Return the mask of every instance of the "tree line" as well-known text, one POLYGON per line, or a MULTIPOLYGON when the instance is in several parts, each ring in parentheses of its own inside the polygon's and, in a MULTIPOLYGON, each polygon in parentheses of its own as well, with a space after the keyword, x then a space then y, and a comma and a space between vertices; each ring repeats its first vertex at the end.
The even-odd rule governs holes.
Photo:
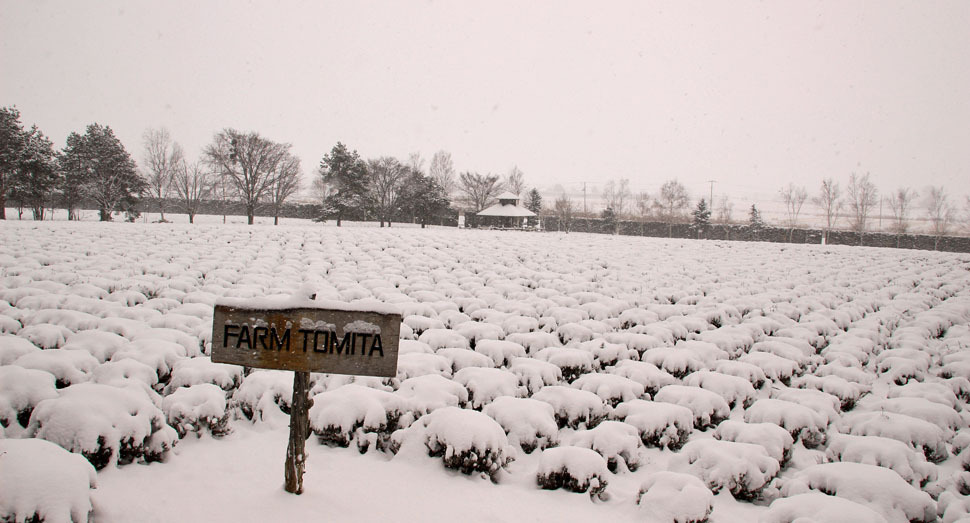
MULTIPOLYGON (((852 172, 845 187, 833 178, 825 178, 811 198, 806 188, 791 183, 781 188, 778 193, 785 206, 784 227, 788 229, 789 240, 800 223, 799 219, 805 203, 809 202, 817 208, 824 220, 823 236, 826 241, 831 232, 837 229, 841 220, 847 229, 858 234, 861 242, 865 233, 873 230, 872 223, 881 205, 888 210, 891 220, 889 231, 897 236, 897 245, 902 236, 910 232, 913 220, 920 216, 929 223, 932 235, 938 239, 953 232, 960 219, 960 209, 943 186, 930 186, 923 195, 908 187, 901 187, 885 196, 881 196, 869 173, 861 175, 852 172)), ((691 208, 692 200, 685 186, 675 179, 666 181, 654 196, 643 191, 633 196, 626 179, 608 181, 602 193, 605 208, 599 215, 614 231, 618 232, 620 219, 667 222, 669 235, 674 224, 690 223, 700 238, 713 223, 724 224, 738 223, 733 218, 733 205, 727 196, 721 196, 717 206, 702 197, 691 208)), ((578 217, 579 211, 573 201, 563 192, 549 211, 568 229, 570 222, 578 217)), ((748 212, 747 226, 761 229, 766 225, 755 203, 748 212)), ((970 195, 964 201, 963 220, 970 227, 970 195)))
MULTIPOLYGON (((169 206, 187 214, 191 223, 207 202, 240 202, 251 225, 258 207, 268 206, 277 224, 284 204, 300 191, 303 178, 300 159, 293 154, 291 144, 272 141, 256 132, 244 132, 229 128, 218 132, 196 160, 187 158, 180 144, 164 129, 148 128, 143 135, 142 164, 138 165, 109 126, 93 123, 82 133, 72 132, 60 150, 35 125, 25 129, 15 106, 0 108, 0 219, 4 219, 8 203, 16 207, 21 215, 28 209, 37 221, 52 216, 54 208, 66 208, 69 220, 78 220, 81 205, 94 205, 102 221, 109 221, 120 211, 131 221, 138 216, 137 204, 143 200, 164 219, 169 206)), ((426 225, 458 214, 458 207, 476 214, 493 202, 502 191, 525 193, 524 173, 514 166, 504 178, 489 173, 463 172, 457 175, 449 152, 435 152, 427 169, 421 155, 415 152, 404 162, 386 155, 366 160, 339 141, 321 160, 314 173, 311 187, 321 209, 317 220, 335 219, 339 227, 344 219, 377 220, 383 225, 404 220, 426 225)), ((534 187, 526 197, 526 205, 538 214, 542 207, 540 194, 534 187)))

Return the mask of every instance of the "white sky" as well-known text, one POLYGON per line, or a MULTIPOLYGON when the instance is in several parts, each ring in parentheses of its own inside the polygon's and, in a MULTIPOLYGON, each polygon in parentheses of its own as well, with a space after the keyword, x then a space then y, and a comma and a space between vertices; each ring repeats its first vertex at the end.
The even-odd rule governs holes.
POLYGON ((256 131, 273 140, 291 142, 309 176, 338 139, 367 157, 421 152, 427 160, 439 148, 451 152, 457 169, 505 174, 514 163, 523 170, 530 185, 578 190, 584 181, 600 185, 612 178, 630 178, 633 190, 655 191, 664 180, 677 177, 699 198, 710 191, 706 180, 717 179, 714 192, 751 199, 776 197, 778 188, 792 181, 814 191, 824 176, 846 181, 851 172, 870 173, 883 192, 904 186, 946 185, 959 196, 970 192, 970 1, 680 2, 400 2, 0 1, 0 105, 17 105, 25 124, 37 123, 61 148, 68 133, 95 121, 112 127, 136 159, 142 158, 141 134, 148 127, 165 126, 193 157, 224 127, 256 131))

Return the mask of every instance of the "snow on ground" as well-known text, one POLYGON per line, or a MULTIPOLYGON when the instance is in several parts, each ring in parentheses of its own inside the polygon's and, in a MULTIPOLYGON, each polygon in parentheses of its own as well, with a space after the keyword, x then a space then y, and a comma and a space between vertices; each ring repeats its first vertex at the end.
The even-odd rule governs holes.
POLYGON ((277 227, 204 216, 195 226, 172 214, 172 223, 0 222, 0 425, 0 483, 25 487, 0 493, 1 518, 64 520, 89 510, 94 521, 221 521, 297 519, 467 521, 743 521, 846 517, 957 521, 970 509, 970 255, 857 248, 401 227, 332 226, 287 219, 277 227), (311 393, 316 399, 303 496, 286 495, 281 484, 293 374, 213 364, 207 358, 214 302, 313 295, 319 300, 369 307, 393 304, 404 312, 399 374, 392 379, 312 374, 311 393), (26 441, 42 442, 54 461, 60 444, 94 472, 49 478, 48 485, 64 484, 64 497, 44 492, 46 468, 25 469, 26 441))

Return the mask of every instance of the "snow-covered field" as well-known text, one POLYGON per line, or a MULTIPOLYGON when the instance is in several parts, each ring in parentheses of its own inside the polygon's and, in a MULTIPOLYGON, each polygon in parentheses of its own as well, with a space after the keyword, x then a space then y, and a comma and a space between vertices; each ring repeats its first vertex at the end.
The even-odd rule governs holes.
POLYGON ((970 256, 898 250, 441 229, 337 227, 288 220, 285 225, 0 222, 0 519, 21 521, 35 513, 53 522, 91 515, 97 521, 401 520, 538 521, 718 521, 956 521, 970 512, 970 269, 970 256), (292 372, 249 370, 208 361, 212 305, 219 297, 260 298, 304 292, 309 287, 320 300, 396 304, 404 316, 398 374, 395 380, 313 374, 311 427, 304 495, 287 495, 282 488, 292 372))

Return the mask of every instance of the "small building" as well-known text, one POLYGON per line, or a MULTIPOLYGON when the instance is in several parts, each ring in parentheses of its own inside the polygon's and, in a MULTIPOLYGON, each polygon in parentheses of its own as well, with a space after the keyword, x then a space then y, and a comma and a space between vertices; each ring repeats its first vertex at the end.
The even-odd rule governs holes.
POLYGON ((537 216, 531 211, 518 205, 520 197, 510 192, 501 193, 497 198, 498 202, 484 209, 477 214, 479 226, 506 228, 520 228, 526 226, 528 218, 537 216))

